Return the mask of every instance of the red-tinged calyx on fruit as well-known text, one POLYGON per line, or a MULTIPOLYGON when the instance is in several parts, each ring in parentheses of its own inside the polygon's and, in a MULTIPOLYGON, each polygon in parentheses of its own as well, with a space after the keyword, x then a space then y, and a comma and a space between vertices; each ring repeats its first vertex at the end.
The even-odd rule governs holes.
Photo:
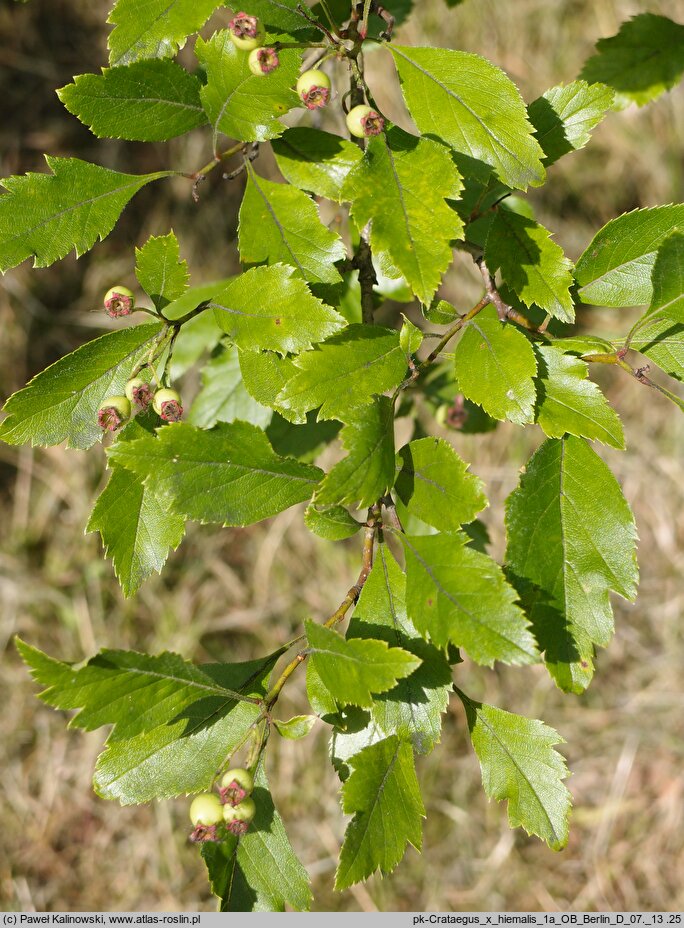
POLYGON ((129 315, 133 312, 135 305, 134 294, 129 288, 119 285, 109 289, 105 295, 104 300, 104 306, 106 314, 112 318, 117 318, 129 315))
POLYGON ((254 784, 253 777, 249 771, 243 768, 234 768, 227 771, 223 776, 219 790, 219 795, 222 803, 236 806, 244 801, 253 792, 254 784))
POLYGON ((171 422, 177 422, 182 418, 183 410, 179 393, 173 389, 163 388, 156 391, 153 398, 153 407, 155 411, 164 421, 171 422))
POLYGON ((323 107, 327 105, 330 99, 330 92, 331 84, 330 79, 326 73, 318 69, 312 69, 303 73, 298 80, 296 87, 296 92, 306 107, 311 110, 323 107))
POLYGON ((98 425, 105 431, 115 432, 131 417, 131 404, 128 398, 122 395, 114 395, 105 399, 98 409, 98 425))
POLYGON ((237 12, 229 22, 227 27, 230 34, 231 40, 236 47, 243 50, 252 50, 258 46, 263 35, 263 30, 257 17, 243 12, 237 12))
POLYGON ((217 795, 213 793, 205 793, 195 797, 190 807, 190 818, 194 828, 190 836, 190 840, 195 843, 201 843, 207 841, 219 841, 217 826, 223 821, 223 808, 217 795))
POLYGON ((279 58, 275 49, 270 47, 262 47, 253 49, 250 53, 248 60, 248 65, 252 73, 258 76, 264 76, 274 71, 279 65, 279 58))
POLYGON ((152 400, 152 392, 150 384, 141 378, 131 378, 127 383, 125 387, 125 394, 133 406, 138 408, 143 412, 147 410, 152 400))
POLYGON ((223 806, 223 813, 226 829, 234 835, 239 836, 244 835, 247 831, 256 813, 256 806, 254 802, 251 798, 246 798, 242 802, 235 806, 227 804, 223 806))
POLYGON ((347 128, 352 135, 358 138, 367 138, 381 134, 385 126, 385 120, 379 113, 370 106, 361 104, 351 109, 346 117, 347 128))

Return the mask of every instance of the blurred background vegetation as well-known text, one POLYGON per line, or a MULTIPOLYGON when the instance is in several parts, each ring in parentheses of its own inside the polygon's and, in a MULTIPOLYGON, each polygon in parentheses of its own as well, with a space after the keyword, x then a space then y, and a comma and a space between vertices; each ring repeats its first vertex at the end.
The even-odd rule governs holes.
MULTIPOLYGON (((636 513, 640 536, 641 588, 636 606, 616 602, 617 638, 599 658, 596 680, 583 698, 561 696, 542 668, 480 670, 466 662, 457 671, 472 696, 547 721, 564 735, 575 805, 569 848, 559 854, 507 826, 505 807, 487 804, 459 705, 447 713, 441 746, 418 766, 428 812, 422 857, 411 849, 395 873, 339 895, 331 891, 336 857, 344 829, 322 725, 304 742, 271 741, 273 790, 297 851, 312 876, 318 910, 619 910, 684 908, 684 626, 683 622, 684 514, 683 419, 676 409, 629 378, 601 371, 602 384, 626 424, 627 453, 598 449, 615 470, 636 513)), ((90 506, 105 478, 103 453, 0 447, 0 634, 2 650, 0 907, 45 910, 213 909, 200 859, 187 840, 186 800, 123 809, 94 797, 89 782, 104 733, 67 732, 65 716, 41 705, 11 643, 15 633, 62 659, 79 660, 106 646, 158 651, 169 647, 196 661, 247 659, 290 638, 305 617, 329 615, 356 574, 358 540, 336 545, 314 539, 304 528, 299 507, 244 531, 193 526, 161 578, 152 578, 133 601, 124 601, 95 535, 83 536, 90 506)), ((139 194, 107 241, 77 261, 72 256, 49 269, 18 268, 0 283, 0 391, 3 399, 32 375, 104 328, 100 294, 115 281, 133 284, 133 247, 174 227, 197 284, 236 270, 235 239, 242 180, 229 185, 212 175, 194 205, 187 181, 150 186, 139 194)), ((0 174, 45 170, 42 153, 77 156, 126 171, 143 172, 171 166, 195 170, 210 157, 208 138, 200 131, 162 146, 99 141, 63 110, 54 92, 74 75, 105 65, 108 0, 34 0, 0 7, 0 174)), ((681 87, 648 107, 611 115, 597 130, 589 147, 554 166, 547 186, 530 194, 540 217, 574 259, 604 222, 625 210, 683 199, 684 95, 681 87)), ((468 0, 450 12, 441 0, 422 0, 400 34, 406 42, 447 45, 483 54, 508 71, 529 102, 554 83, 573 80, 598 38, 614 34, 624 19, 638 12, 673 13, 667 0, 468 0)), ((485 436, 449 435, 486 483, 492 504, 485 516, 497 556, 502 553, 502 502, 540 436, 504 426, 485 436)), ((443 291, 459 308, 471 306, 478 287, 467 262, 458 262, 443 291)), ((368 63, 380 104, 401 121, 396 88, 379 56, 368 63)), ((629 312, 584 310, 581 325, 612 336, 628 331, 629 312)), ((285 697, 282 714, 306 711, 300 680, 285 697)), ((261 173, 275 170, 265 152, 257 164, 261 173)), ((224 24, 228 13, 219 11, 210 26, 224 24)))

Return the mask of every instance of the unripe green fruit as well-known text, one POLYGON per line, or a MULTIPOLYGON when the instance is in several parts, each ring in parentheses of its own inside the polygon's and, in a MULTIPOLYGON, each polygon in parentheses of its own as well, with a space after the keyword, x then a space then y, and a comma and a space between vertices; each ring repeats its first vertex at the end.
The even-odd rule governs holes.
POLYGON ((252 798, 248 798, 236 806, 228 804, 223 806, 223 817, 228 831, 235 835, 241 835, 245 834, 256 814, 256 806, 252 798))
POLYGON ((167 388, 163 388, 156 391, 153 400, 153 407, 159 416, 166 421, 179 421, 183 413, 180 394, 175 390, 167 388))
POLYGON ((193 825, 205 825, 209 826, 217 824, 223 819, 223 807, 217 795, 210 793, 205 793, 197 796, 192 802, 190 808, 190 818, 193 825))
POLYGON ((116 431, 131 417, 131 404, 128 398, 122 395, 115 395, 105 399, 98 409, 98 424, 103 430, 110 431, 116 431))
POLYGON ((354 107, 350 110, 346 117, 346 125, 351 135, 358 138, 364 138, 374 136, 380 134, 384 128, 384 119, 378 112, 367 105, 362 104, 354 107))
POLYGON ((239 12, 228 22, 228 29, 232 43, 239 49, 248 51, 256 48, 259 46, 264 33, 263 28, 256 17, 243 12, 239 12))
POLYGON ((227 771, 223 776, 219 793, 222 801, 230 805, 235 806, 245 801, 253 792, 254 782, 252 775, 249 771, 243 768, 234 768, 227 771))
POLYGON ((119 285, 109 289, 105 295, 104 302, 105 311, 112 319, 131 314, 135 306, 134 294, 129 288, 119 285))
POLYGON ((152 399, 152 394, 149 383, 141 378, 136 377, 130 379, 125 386, 125 394, 133 406, 139 407, 142 411, 146 411, 152 399))
POLYGON ((251 72, 257 76, 264 76, 270 73, 279 66, 279 58, 274 48, 260 47, 252 50, 249 55, 248 60, 248 65, 251 72))
POLYGON ((314 109, 325 106, 329 101, 331 84, 330 79, 326 73, 317 69, 311 69, 306 71, 299 77, 296 87, 296 92, 307 108, 314 109))

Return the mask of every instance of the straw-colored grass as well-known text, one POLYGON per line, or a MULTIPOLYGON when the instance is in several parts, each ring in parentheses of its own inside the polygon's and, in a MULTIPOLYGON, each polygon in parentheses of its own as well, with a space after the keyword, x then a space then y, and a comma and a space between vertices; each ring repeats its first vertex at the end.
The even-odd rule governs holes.
MULTIPOLYGON (((682 622, 684 550, 683 428, 681 414, 635 382, 603 373, 602 383, 625 421, 629 451, 605 453, 637 515, 642 583, 636 606, 616 602, 617 636, 600 655, 596 680, 583 698, 561 696, 542 669, 482 671, 467 662, 458 668, 458 679, 473 696, 547 721, 565 736, 575 806, 569 847, 559 855, 507 826, 505 808, 485 801, 458 705, 446 716, 441 746, 418 766, 428 812, 423 856, 411 850, 394 875, 336 895, 332 889, 335 861, 344 830, 322 724, 306 742, 272 741, 270 765, 273 790, 297 851, 312 875, 318 910, 684 909, 684 626, 682 622)), ((303 526, 300 508, 243 531, 193 527, 161 578, 153 578, 133 601, 124 601, 94 535, 83 536, 93 496, 103 480, 103 454, 0 447, 0 642, 2 649, 0 907, 45 910, 208 909, 213 906, 196 849, 189 845, 186 800, 123 809, 94 797, 89 780, 104 734, 67 731, 65 716, 41 705, 11 643, 15 633, 63 659, 79 660, 104 646, 180 652, 195 660, 247 659, 290 638, 306 615, 323 617, 338 603, 357 567, 358 541, 339 546, 313 539, 303 526)), ((0 392, 4 395, 100 328, 99 294, 118 277, 131 282, 132 246, 174 225, 197 281, 231 271, 240 186, 211 179, 195 207, 183 182, 143 192, 110 239, 78 262, 70 258, 48 270, 19 269, 6 277, 0 292, 0 392)), ((167 163, 167 147, 99 143, 62 112, 52 89, 103 63, 106 1, 37 2, 0 10, 1 174, 40 168, 40 152, 71 153, 127 170, 152 170, 167 163)), ((550 185, 532 195, 541 217, 574 258, 601 224, 625 209, 682 199, 684 98, 680 88, 648 108, 613 115, 596 131, 593 145, 554 167, 550 185)), ((404 30, 407 41, 441 43, 480 52, 506 69, 530 100, 552 84, 573 79, 599 36, 613 34, 624 17, 646 10, 671 14, 671 3, 624 0, 469 0, 449 14, 440 0, 425 0, 404 30)), ((492 505, 486 516, 497 555, 502 551, 502 503, 539 436, 504 426, 484 437, 453 436, 454 443, 486 482, 492 505)), ((478 285, 465 264, 460 262, 445 287, 458 306, 470 306, 478 285)), ((196 167, 206 161, 206 145, 192 136, 169 145, 174 163, 196 167)), ((582 324, 614 334, 628 330, 625 312, 583 312, 582 324)), ((370 65, 382 104, 400 110, 379 58, 370 65)), ((306 709, 300 685, 294 684, 283 700, 282 716, 306 709)))

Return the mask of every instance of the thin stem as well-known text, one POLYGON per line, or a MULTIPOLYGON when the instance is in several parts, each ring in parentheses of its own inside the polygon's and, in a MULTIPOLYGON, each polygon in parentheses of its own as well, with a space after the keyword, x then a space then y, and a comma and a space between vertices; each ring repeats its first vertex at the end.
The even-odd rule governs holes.
POLYGON ((496 307, 499 317, 503 322, 507 317, 511 308, 501 298, 496 288, 494 280, 485 263, 483 256, 474 259, 484 280, 485 289, 491 303, 496 307))
POLYGON ((491 298, 489 294, 485 294, 479 302, 470 310, 464 315, 459 318, 454 324, 440 339, 437 345, 423 362, 417 367, 418 373, 433 363, 454 335, 456 335, 464 325, 477 315, 483 308, 491 302, 491 298))
POLYGON ((307 9, 300 2, 296 8, 297 12, 313 26, 324 34, 332 44, 340 46, 340 42, 336 38, 325 26, 313 17, 307 9))
POLYGON ((360 237, 360 242, 353 260, 353 267, 358 270, 359 282, 361 290, 361 299, 362 321, 366 324, 373 324, 375 303, 374 287, 378 282, 373 264, 371 248, 364 231, 360 237))
POLYGON ((332 30, 337 31, 337 25, 328 5, 327 0, 320 0, 321 6, 326 17, 329 23, 332 30))

